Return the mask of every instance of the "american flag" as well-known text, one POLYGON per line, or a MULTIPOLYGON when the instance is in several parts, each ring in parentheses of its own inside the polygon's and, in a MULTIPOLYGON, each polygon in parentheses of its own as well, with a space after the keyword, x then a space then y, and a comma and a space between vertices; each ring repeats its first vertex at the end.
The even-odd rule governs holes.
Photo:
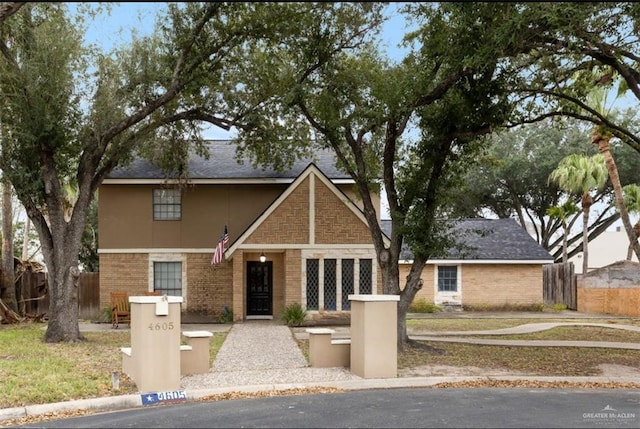
POLYGON ((211 263, 213 265, 222 262, 224 252, 224 248, 227 243, 229 239, 227 231, 227 226, 225 225, 223 234, 218 243, 215 250, 211 263))

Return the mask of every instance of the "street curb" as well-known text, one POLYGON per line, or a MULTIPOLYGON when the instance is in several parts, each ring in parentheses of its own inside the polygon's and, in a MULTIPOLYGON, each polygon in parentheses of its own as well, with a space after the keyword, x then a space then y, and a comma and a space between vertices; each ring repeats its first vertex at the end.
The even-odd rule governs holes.
MULTIPOLYGON (((187 402, 200 400, 211 396, 235 392, 244 393, 272 392, 308 388, 332 388, 346 390, 358 390, 432 387, 442 383, 458 383, 474 381, 523 381, 561 383, 613 383, 628 384, 635 383, 640 384, 640 378, 618 377, 591 377, 587 376, 573 377, 538 376, 431 376, 427 377, 408 377, 321 382, 251 385, 202 389, 187 391, 187 402)), ((141 393, 124 395, 83 399, 46 404, 31 405, 19 407, 0 409, 0 422, 8 420, 59 412, 79 410, 113 411, 121 409, 142 407, 141 393)))

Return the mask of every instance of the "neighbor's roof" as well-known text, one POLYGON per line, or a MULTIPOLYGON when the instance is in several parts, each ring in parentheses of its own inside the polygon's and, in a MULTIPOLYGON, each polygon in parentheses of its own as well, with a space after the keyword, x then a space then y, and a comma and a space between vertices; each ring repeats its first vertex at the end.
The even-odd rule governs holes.
MULTIPOLYGON (((466 247, 462 252, 457 249, 450 249, 446 257, 436 260, 493 261, 531 261, 553 263, 553 257, 513 219, 489 219, 479 218, 477 219, 464 219, 455 222, 454 227, 455 234, 459 236, 458 242, 464 243, 466 247)), ((409 261, 413 260, 413 254, 405 243, 399 259, 409 261)), ((391 232, 391 220, 382 220, 382 230, 389 236, 391 232)))
MULTIPOLYGON (((335 165, 336 157, 332 150, 319 150, 313 159, 299 160, 295 162, 292 168, 282 172, 269 168, 264 169, 254 168, 249 160, 245 158, 243 163, 238 163, 235 157, 236 147, 230 140, 208 140, 207 144, 209 151, 209 159, 196 155, 192 156, 188 164, 189 177, 193 180, 216 180, 279 179, 285 182, 290 182, 300 175, 312 161, 328 177, 333 180, 345 180, 352 181, 348 174, 338 170, 335 165)), ((106 183, 114 182, 119 179, 128 181, 135 180, 157 180, 164 179, 164 175, 160 169, 146 160, 138 158, 128 165, 116 169, 107 176, 106 183)))

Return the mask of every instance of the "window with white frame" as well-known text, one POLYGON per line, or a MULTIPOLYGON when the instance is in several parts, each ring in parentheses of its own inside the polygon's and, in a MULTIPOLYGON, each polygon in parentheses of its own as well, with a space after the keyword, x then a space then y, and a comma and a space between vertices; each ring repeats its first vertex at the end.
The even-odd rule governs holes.
POLYGON ((182 296, 182 262, 157 262, 153 262, 153 277, 154 291, 158 291, 167 296, 182 296))
POLYGON ((181 193, 180 189, 153 189, 153 220, 181 220, 181 193))
POLYGON ((438 292, 457 292, 458 286, 458 273, 457 266, 438 266, 438 292))

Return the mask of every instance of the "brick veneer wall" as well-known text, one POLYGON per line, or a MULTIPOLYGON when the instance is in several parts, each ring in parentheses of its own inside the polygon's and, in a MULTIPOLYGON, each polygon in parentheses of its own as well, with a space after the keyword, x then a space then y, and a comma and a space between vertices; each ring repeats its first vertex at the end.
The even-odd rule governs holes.
POLYGON ((474 305, 483 304, 490 305, 543 303, 542 270, 542 265, 517 265, 463 265, 462 272, 462 302, 466 305, 474 305))
POLYGON ((299 185, 271 214, 245 241, 245 243, 296 243, 301 244, 308 243, 309 239, 309 226, 308 221, 309 217, 308 190, 309 188, 308 179, 299 185))
POLYGON ((301 275, 301 251, 298 249, 290 249, 285 252, 285 257, 284 261, 285 267, 285 281, 287 286, 284 304, 286 306, 296 303, 302 304, 302 291, 301 286, 302 282, 301 275))
POLYGON ((273 279, 272 277, 273 288, 272 311, 274 318, 278 318, 284 308, 287 287, 286 280, 285 271, 283 266, 284 262, 284 253, 274 253, 269 255, 269 259, 273 260, 273 279))
POLYGON ((346 244, 367 244, 371 243, 371 234, 366 224, 359 218, 329 189, 320 181, 316 179, 315 206, 315 240, 317 244, 333 244, 337 243, 346 244))
POLYGON ((211 266, 211 254, 187 254, 187 278, 186 311, 215 315, 216 316, 220 315, 225 305, 229 310, 233 310, 232 293, 232 266, 231 262, 225 261, 215 265, 211 266))
MULTIPOLYGON (((414 300, 420 298, 424 299, 428 302, 434 302, 434 275, 435 265, 426 265, 423 269, 421 277, 424 282, 422 289, 417 293, 414 300)), ((400 287, 404 288, 406 281, 408 275, 410 270, 410 265, 402 264, 400 267, 400 287)))
POLYGON ((148 290, 148 255, 137 253, 128 253, 124 254, 100 254, 100 270, 99 274, 100 284, 100 309, 108 308, 110 303, 110 292, 128 292, 129 295, 142 294, 148 290))
MULTIPOLYGON (((463 305, 493 305, 497 306, 505 304, 530 304, 543 302, 542 275, 542 265, 510 264, 463 264, 461 271, 461 293, 463 305)), ((434 301, 435 288, 434 284, 436 265, 425 265, 421 278, 424 280, 424 287, 417 293, 416 298, 423 298, 430 302, 434 301)), ((400 268, 401 287, 403 287, 410 269, 410 265, 403 264, 400 268)))

